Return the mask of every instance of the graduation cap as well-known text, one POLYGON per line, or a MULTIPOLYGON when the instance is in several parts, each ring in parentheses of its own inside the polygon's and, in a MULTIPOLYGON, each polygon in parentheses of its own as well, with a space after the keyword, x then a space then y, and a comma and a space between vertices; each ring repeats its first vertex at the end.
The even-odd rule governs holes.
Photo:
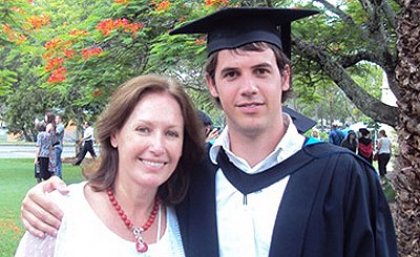
POLYGON ((303 134, 304 133, 316 125, 316 121, 313 120, 288 107, 287 106, 283 106, 282 108, 283 112, 287 113, 292 119, 299 133, 303 134))
POLYGON ((363 136, 365 136, 369 134, 371 132, 366 128, 360 128, 359 131, 363 136))
POLYGON ((265 42, 270 43, 280 48, 290 59, 291 55, 291 22, 318 13, 318 11, 306 9, 291 9, 269 8, 225 8, 205 17, 189 23, 171 31, 169 35, 182 34, 194 34, 196 33, 207 34, 207 49, 208 55, 216 51, 224 49, 233 49, 252 42, 265 42))

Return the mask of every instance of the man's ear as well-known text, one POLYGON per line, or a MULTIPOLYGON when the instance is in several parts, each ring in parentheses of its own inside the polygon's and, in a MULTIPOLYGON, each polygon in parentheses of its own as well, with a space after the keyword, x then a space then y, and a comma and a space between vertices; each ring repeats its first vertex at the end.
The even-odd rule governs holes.
POLYGON ((210 93, 213 97, 218 97, 218 94, 214 79, 207 73, 205 77, 208 89, 210 93))
POLYGON ((282 80, 282 82, 281 87, 282 91, 286 91, 290 89, 290 85, 291 81, 290 82, 291 76, 291 70, 289 65, 285 65, 285 66, 281 72, 280 73, 282 80))

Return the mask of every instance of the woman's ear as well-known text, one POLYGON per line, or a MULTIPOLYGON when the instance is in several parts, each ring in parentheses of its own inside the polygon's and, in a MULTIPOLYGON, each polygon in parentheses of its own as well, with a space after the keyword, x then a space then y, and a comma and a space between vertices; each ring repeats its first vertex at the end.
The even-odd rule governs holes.
POLYGON ((118 148, 118 135, 116 133, 112 133, 110 138, 110 142, 111 144, 114 148, 118 148))

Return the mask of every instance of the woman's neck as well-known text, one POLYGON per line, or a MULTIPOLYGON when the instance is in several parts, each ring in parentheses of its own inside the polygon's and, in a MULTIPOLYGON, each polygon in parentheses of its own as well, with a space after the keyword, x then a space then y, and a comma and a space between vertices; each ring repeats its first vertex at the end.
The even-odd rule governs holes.
POLYGON ((152 209, 156 199, 157 189, 155 190, 147 189, 143 189, 139 186, 128 186, 120 184, 116 181, 114 188, 114 194, 116 198, 119 202, 121 206, 129 217, 147 217, 152 209))

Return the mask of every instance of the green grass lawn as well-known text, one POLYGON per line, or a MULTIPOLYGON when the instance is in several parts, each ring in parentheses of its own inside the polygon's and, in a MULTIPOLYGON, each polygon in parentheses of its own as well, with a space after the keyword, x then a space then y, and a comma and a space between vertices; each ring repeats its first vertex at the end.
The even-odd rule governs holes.
MULTIPOLYGON (((36 184, 33 172, 33 158, 28 159, 0 159, 0 227, 0 257, 9 257, 14 256, 15 250, 24 231, 20 219, 20 208, 22 200, 27 190, 36 184)), ((81 171, 80 167, 75 167, 68 164, 63 164, 63 176, 66 183, 72 183, 82 181, 81 171)))

